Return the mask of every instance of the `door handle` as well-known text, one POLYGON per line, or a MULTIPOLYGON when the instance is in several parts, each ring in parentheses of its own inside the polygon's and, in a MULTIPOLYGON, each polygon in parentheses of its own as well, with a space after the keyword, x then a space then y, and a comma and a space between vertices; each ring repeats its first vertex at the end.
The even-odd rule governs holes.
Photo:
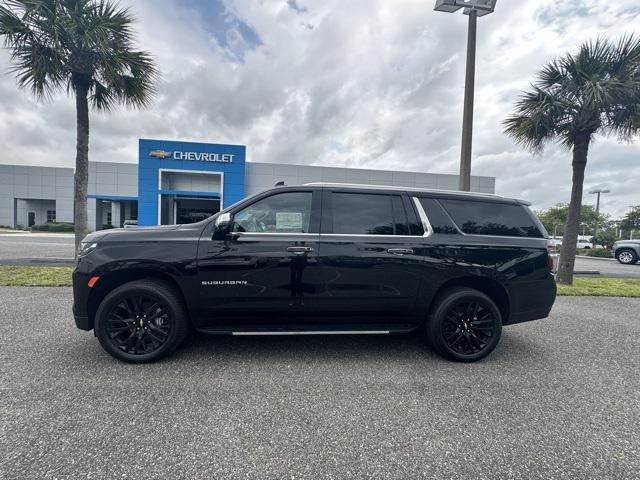
POLYGON ((410 255, 414 253, 413 249, 399 248, 389 248, 391 249, 387 249, 387 252, 394 255, 410 255))
POLYGON ((313 252, 314 249, 311 247, 291 246, 287 247, 287 251, 294 254, 295 255, 303 255, 307 253, 313 252))

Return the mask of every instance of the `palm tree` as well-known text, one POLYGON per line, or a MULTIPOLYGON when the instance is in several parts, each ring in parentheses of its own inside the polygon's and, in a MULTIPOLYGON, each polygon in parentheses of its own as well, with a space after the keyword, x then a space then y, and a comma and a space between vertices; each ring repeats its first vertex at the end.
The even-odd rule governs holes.
POLYGON ((132 27, 134 20, 129 10, 120 8, 111 0, 3 0, 0 4, 0 33, 11 56, 12 72, 16 74, 19 87, 30 89, 38 100, 47 98, 64 88, 75 96, 77 123, 76 163, 74 193, 75 247, 87 233, 87 199, 89 132, 89 105, 98 110, 111 110, 117 103, 132 107, 147 107, 155 92, 154 88, 157 72, 153 59, 147 52, 134 50, 132 27))
POLYGON ((572 284, 583 191, 583 183, 589 148, 596 134, 615 134, 622 140, 630 140, 640 129, 640 40, 628 35, 616 43, 601 39, 583 44, 576 55, 569 54, 546 65, 538 74, 530 90, 522 93, 515 105, 515 113, 505 120, 505 132, 522 145, 539 154, 549 142, 556 141, 573 151, 573 169, 572 190, 557 275, 558 283, 572 284))

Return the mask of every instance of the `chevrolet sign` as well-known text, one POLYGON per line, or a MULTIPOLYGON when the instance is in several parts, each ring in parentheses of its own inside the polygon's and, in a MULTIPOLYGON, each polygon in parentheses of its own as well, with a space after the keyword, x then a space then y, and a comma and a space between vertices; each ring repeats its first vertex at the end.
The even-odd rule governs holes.
POLYGON ((206 152, 190 152, 178 151, 170 152, 162 150, 154 150, 149 153, 150 157, 161 159, 165 159, 170 158, 176 160, 181 160, 198 161, 209 162, 232 163, 235 154, 204 153, 206 152))

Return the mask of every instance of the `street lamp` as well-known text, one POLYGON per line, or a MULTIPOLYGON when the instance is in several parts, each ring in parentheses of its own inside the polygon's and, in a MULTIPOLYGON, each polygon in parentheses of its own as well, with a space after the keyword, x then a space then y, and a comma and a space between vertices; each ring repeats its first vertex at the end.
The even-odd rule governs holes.
MULTIPOLYGON (((600 198, 601 194, 611 193, 609 189, 600 188, 596 188, 589 191, 590 194, 597 194, 596 213, 598 215, 599 215, 600 203, 600 198)), ((594 235, 597 234, 598 230, 598 219, 596 216, 596 224, 594 230, 595 230, 594 235)))
POLYGON ((453 13, 463 8, 463 13, 469 17, 466 70, 462 140, 460 170, 460 178, 459 189, 463 191, 470 191, 471 162, 473 127, 473 119, 475 76, 476 42, 477 30, 477 18, 490 14, 494 11, 497 0, 437 0, 434 10, 442 12, 453 13))

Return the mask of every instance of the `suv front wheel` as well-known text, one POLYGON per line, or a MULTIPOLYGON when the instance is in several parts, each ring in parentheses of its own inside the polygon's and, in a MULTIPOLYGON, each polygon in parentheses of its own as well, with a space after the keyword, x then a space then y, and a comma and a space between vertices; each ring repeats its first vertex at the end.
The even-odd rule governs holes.
POLYGON ((628 249, 623 249, 616 252, 616 259, 622 264, 629 265, 637 263, 638 259, 637 255, 634 250, 628 249))
POLYGON ((502 320, 500 311, 494 302, 488 296, 481 292, 470 288, 456 288, 446 292, 439 300, 428 320, 427 327, 427 333, 431 345, 438 354, 452 360, 464 362, 472 362, 482 359, 493 351, 500 340, 502 328, 502 320))
POLYGON ((143 363, 157 360, 171 353, 182 343, 188 332, 188 319, 182 298, 171 286, 163 282, 154 280, 141 280, 125 284, 115 289, 106 296, 100 304, 95 317, 95 333, 103 348, 114 357, 132 363, 143 363))

